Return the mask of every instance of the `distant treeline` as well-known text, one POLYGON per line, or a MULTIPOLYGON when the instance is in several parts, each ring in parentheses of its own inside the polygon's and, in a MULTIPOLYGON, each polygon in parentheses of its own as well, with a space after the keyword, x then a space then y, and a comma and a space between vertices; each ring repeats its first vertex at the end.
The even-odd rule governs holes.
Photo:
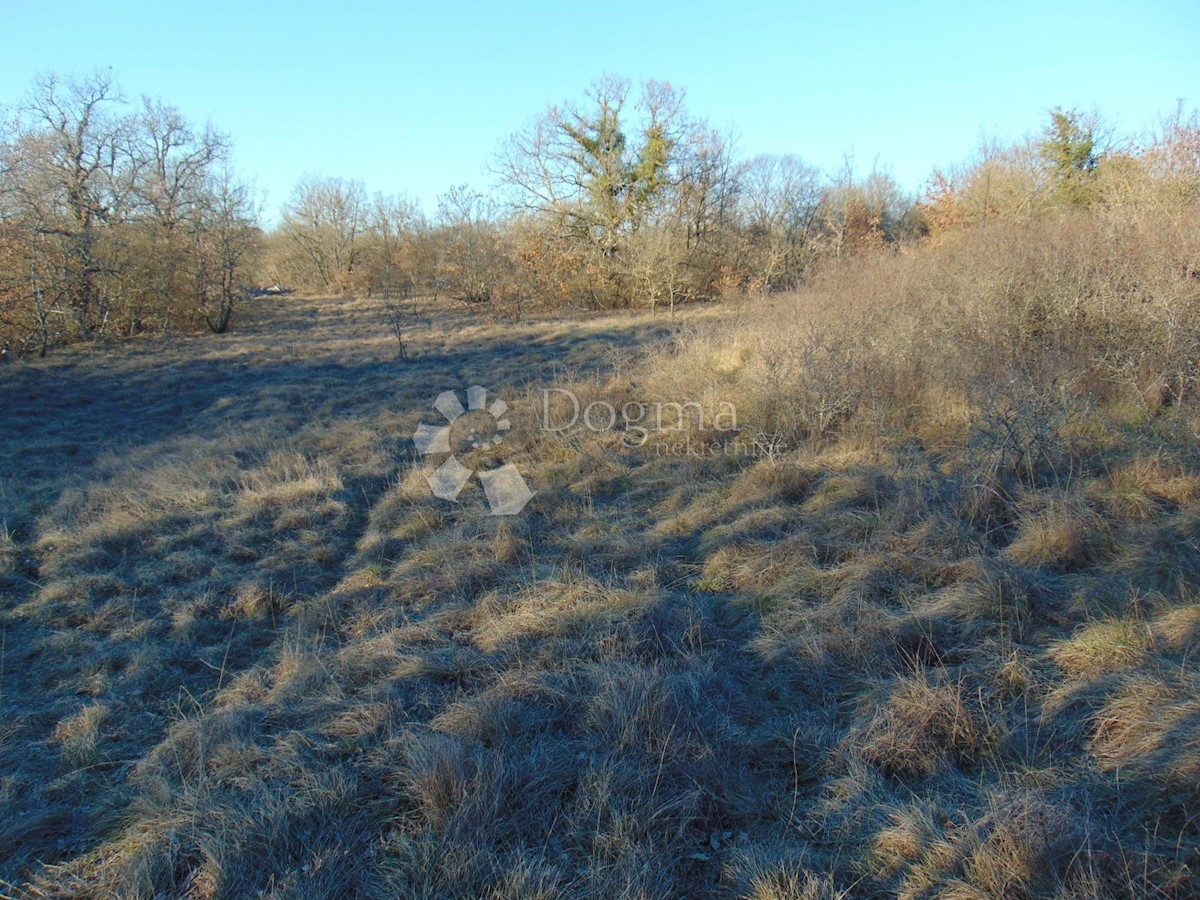
POLYGON ((578 102, 556 106, 502 143, 492 162, 496 188, 488 195, 463 186, 449 189, 430 218, 405 196, 369 195, 362 181, 312 175, 298 183, 276 229, 264 234, 251 188, 231 174, 228 138, 210 127, 196 128, 169 105, 147 99, 131 113, 110 78, 100 74, 81 80, 39 79, 0 139, 0 352, 25 352, 99 333, 227 327, 238 299, 251 287, 272 284, 330 294, 433 295, 521 310, 522 305, 602 308, 673 306, 677 303, 793 289, 833 263, 994 220, 1028 222, 1062 208, 1184 206, 1200 191, 1200 123, 1180 108, 1143 142, 1120 142, 1093 116, 1056 109, 1038 136, 1012 146, 985 146, 968 165, 934 174, 922 197, 911 197, 879 169, 858 176, 850 164, 831 176, 793 155, 739 158, 729 137, 687 111, 682 92, 660 81, 635 86, 614 76, 597 80, 578 102))

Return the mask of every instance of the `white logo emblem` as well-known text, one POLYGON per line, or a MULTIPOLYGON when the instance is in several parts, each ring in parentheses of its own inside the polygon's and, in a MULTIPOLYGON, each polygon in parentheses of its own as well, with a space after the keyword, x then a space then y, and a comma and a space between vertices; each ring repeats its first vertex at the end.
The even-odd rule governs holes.
MULTIPOLYGON (((509 407, 501 398, 486 407, 487 389, 477 385, 467 389, 467 405, 465 409, 454 391, 442 392, 432 404, 448 423, 437 427, 420 423, 413 436, 414 446, 422 456, 445 453, 453 454, 451 446, 451 431, 455 422, 468 413, 484 412, 491 417, 491 428, 476 427, 467 434, 470 449, 481 449, 501 444, 504 433, 512 427, 505 415, 509 407)), ((491 515, 514 515, 520 512, 533 496, 517 467, 510 463, 491 471, 481 471, 477 473, 484 490, 491 515)), ((442 499, 454 502, 475 472, 461 463, 451 454, 427 480, 434 495, 442 499)))

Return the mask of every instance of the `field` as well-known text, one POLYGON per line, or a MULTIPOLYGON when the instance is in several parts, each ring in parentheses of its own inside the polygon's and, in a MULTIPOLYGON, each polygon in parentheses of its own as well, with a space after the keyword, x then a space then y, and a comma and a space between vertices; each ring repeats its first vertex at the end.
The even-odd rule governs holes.
MULTIPOLYGON (((397 359, 382 302, 364 298, 252 300, 228 334, 75 346, 0 370, 0 881, 11 896, 178 897, 946 897, 1192 895, 1199 889, 1200 677, 1200 479, 1193 420, 1167 385, 1130 391, 1064 384, 1044 366, 1001 380, 1003 337, 1051 344, 1059 371, 1092 354, 1074 307, 996 307, 986 291, 1091 281, 1117 287, 1077 292, 1119 324, 1126 286, 1103 261, 1130 258, 1138 239, 1071 233, 989 237, 1011 279, 993 279, 972 246, 901 255, 817 283, 809 292, 662 314, 561 314, 508 322, 448 301, 411 304, 407 363, 397 359), (518 515, 492 516, 475 478, 455 503, 433 497, 426 478, 442 460, 417 455, 411 438, 440 393, 478 384, 507 401, 512 425, 499 444, 459 453, 471 470, 515 463, 537 494, 518 515), (545 430, 542 388, 571 389, 583 404, 697 404, 709 421, 678 417, 640 447, 620 428, 545 430), (972 297, 947 332, 939 296, 972 297), (721 402, 737 405, 737 433, 711 427, 721 402)), ((1163 300, 1195 305, 1193 281, 1152 257, 1137 275, 1163 300)))

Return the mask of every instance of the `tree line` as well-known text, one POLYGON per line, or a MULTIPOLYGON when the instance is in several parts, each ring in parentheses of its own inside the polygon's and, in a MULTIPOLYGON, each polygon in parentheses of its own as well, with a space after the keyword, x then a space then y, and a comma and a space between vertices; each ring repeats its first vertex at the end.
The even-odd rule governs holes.
POLYGON ((555 106, 501 143, 491 163, 496 189, 488 195, 458 186, 441 197, 432 219, 405 198, 369 197, 361 182, 311 176, 298 184, 278 229, 268 237, 268 258, 277 278, 307 290, 441 295, 520 308, 522 303, 590 308, 657 307, 718 297, 792 290, 832 263, 920 240, 940 241, 950 232, 996 220, 1020 222, 1059 212, 1101 207, 1173 204, 1184 209, 1200 184, 1200 124, 1180 107, 1142 142, 1119 141, 1096 115, 1055 108, 1037 134, 1011 145, 984 144, 966 164, 934 171, 921 197, 910 196, 883 170, 856 173, 851 162, 829 175, 795 155, 738 156, 732 139, 687 110, 684 93, 660 81, 637 85, 611 76, 597 80, 579 101, 555 106))
POLYGON ((0 353, 35 350, 44 354, 49 346, 107 332, 125 334, 176 328, 226 330, 263 239, 253 190, 231 167, 229 138, 209 125, 197 126, 164 101, 144 97, 139 104, 127 104, 109 73, 99 72, 83 78, 39 77, 0 135, 0 353))
POLYGON ((277 279, 307 290, 358 292, 406 291, 454 297, 474 303, 563 305, 597 309, 644 305, 652 308, 714 298, 732 292, 762 292, 795 288, 815 264, 892 243, 921 231, 914 205, 890 176, 874 170, 858 178, 850 165, 832 179, 794 154, 739 158, 732 139, 687 110, 684 93, 664 82, 648 81, 639 86, 609 75, 595 82, 579 102, 551 106, 542 116, 501 143, 490 165, 496 189, 488 195, 459 185, 440 197, 431 218, 403 197, 369 196, 361 181, 309 176, 297 185, 279 228, 269 236, 268 262, 277 279))
POLYGON ((275 284, 334 295, 369 294, 396 302, 413 295, 451 298, 516 312, 533 305, 601 309, 650 307, 793 289, 830 264, 1001 219, 1015 221, 1097 205, 1182 203, 1200 183, 1200 127, 1181 107, 1143 144, 1119 143, 1096 117, 1056 108, 1040 133, 1014 145, 986 145, 966 164, 934 172, 922 197, 909 197, 885 171, 856 172, 851 162, 829 175, 795 155, 740 156, 731 137, 689 111, 684 92, 664 82, 602 77, 576 101, 555 105, 500 143, 490 165, 495 187, 488 194, 460 185, 441 195, 431 216, 404 195, 369 194, 361 180, 312 175, 300 179, 276 226, 264 232, 253 189, 232 168, 229 138, 209 125, 198 127, 162 101, 145 98, 131 109, 108 74, 79 79, 39 78, 0 136, 0 353, 25 352, 97 334, 227 328, 238 300, 252 287, 275 284))

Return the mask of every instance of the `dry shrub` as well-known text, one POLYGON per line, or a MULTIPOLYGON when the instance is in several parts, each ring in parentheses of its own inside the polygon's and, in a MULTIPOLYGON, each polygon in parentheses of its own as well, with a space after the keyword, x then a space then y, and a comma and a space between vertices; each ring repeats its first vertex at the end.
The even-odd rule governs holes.
MULTIPOLYGON (((529 377, 561 340, 559 359, 600 360, 619 327, 562 322, 507 331, 430 329, 437 363, 390 381, 339 337, 310 383, 341 379, 343 389, 308 427, 280 384, 246 403, 212 404, 213 425, 235 412, 271 416, 274 429, 203 447, 145 442, 144 455, 105 458, 72 485, 43 480, 44 516, 20 515, 20 537, 0 538, 0 556, 27 558, 31 583, 13 574, 3 689, 22 703, 0 746, 17 773, 0 781, 0 843, 24 847, 4 875, 96 845, 65 864, 59 896, 748 896, 752 897, 1122 895, 1101 862, 1107 852, 1141 872, 1143 892, 1185 895, 1195 849, 1197 687, 1191 669, 1200 641, 1200 518, 1190 429, 1192 289, 1170 268, 1195 248, 1194 228, 1156 236, 1154 214, 1129 227, 1074 218, 981 228, 952 241, 830 268, 808 291, 748 308, 727 330, 688 330, 649 366, 580 389, 586 399, 736 402, 743 432, 766 432, 767 458, 682 461, 627 452, 613 435, 554 441, 517 421, 505 445, 538 463, 539 498, 523 516, 499 521, 472 499, 455 507, 430 497, 423 463, 391 476, 381 448, 400 452, 451 357, 463 372, 529 377), (101 698, 110 718, 89 710, 58 724, 85 696, 101 698), (398 411, 390 384, 414 397, 411 418, 398 411), (27 748, 62 748, 26 768, 27 748), (127 783, 113 764, 137 761, 127 783)), ((33 456, 18 438, 6 452, 5 461, 33 456)))
POLYGON ((963 426, 980 425, 996 464, 1013 473, 1035 474, 1063 451, 1061 432, 1095 405, 1133 403, 1152 416, 1190 399, 1194 393, 1192 361, 1200 347, 1197 282, 1181 275, 1200 255, 1196 231, 1172 227, 1166 210, 1135 217, 1063 213, 1028 222, 996 222, 960 233, 952 240, 830 267, 806 290, 754 306, 737 322, 684 334, 667 370, 647 373, 649 387, 663 396, 707 396, 735 403, 744 431, 783 435, 793 444, 863 431, 885 439, 916 434, 962 443, 969 437, 963 426))

